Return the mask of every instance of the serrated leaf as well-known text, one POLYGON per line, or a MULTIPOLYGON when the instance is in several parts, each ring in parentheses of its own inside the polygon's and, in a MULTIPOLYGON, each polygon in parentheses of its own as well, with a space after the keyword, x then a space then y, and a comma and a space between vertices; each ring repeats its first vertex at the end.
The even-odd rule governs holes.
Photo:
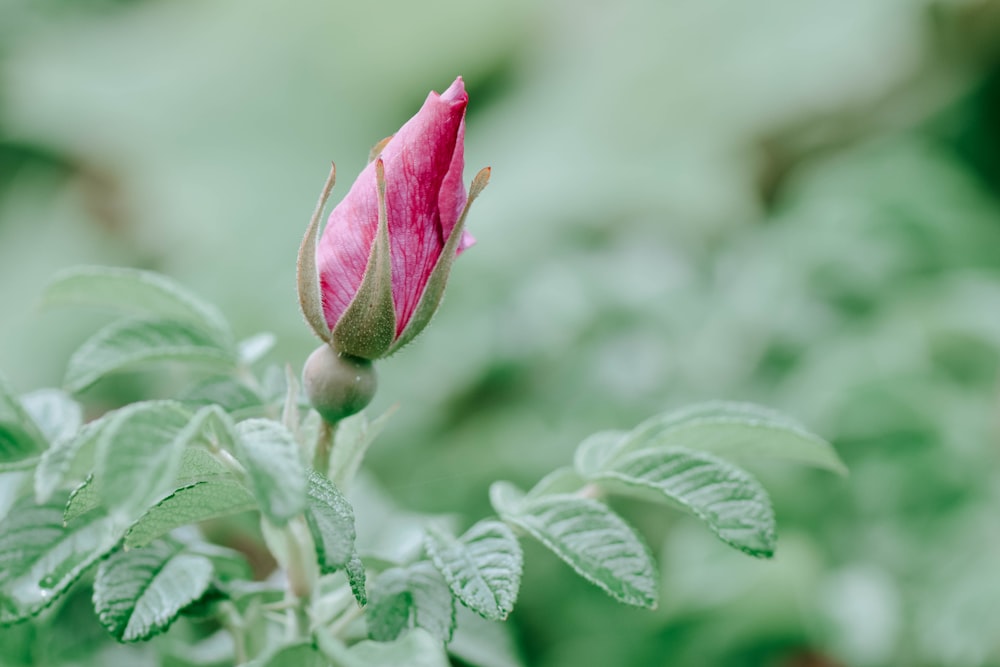
POLYGON ((378 641, 390 641, 396 639, 406 627, 421 627, 445 642, 450 641, 455 625, 455 609, 454 600, 446 582, 430 562, 422 561, 401 568, 392 568, 381 573, 371 586, 366 614, 369 636, 378 641))
POLYGON ((235 378, 223 375, 206 378, 187 388, 178 396, 178 400, 186 404, 200 405, 217 405, 229 412, 235 412, 255 408, 264 404, 264 399, 254 390, 235 378))
POLYGON ((100 497, 95 485, 93 483, 93 477, 91 476, 70 493, 68 500, 63 513, 63 520, 67 524, 76 518, 100 506, 100 497))
POLYGON ((299 446, 290 432, 279 422, 266 419, 250 419, 236 425, 236 457, 246 468, 252 490, 264 515, 274 524, 280 526, 305 510, 307 497, 307 473, 299 454, 299 446))
POLYGON ((131 520, 145 509, 148 504, 167 491, 178 470, 184 448, 194 435, 194 429, 190 428, 191 415, 178 403, 171 401, 148 401, 129 405, 115 412, 98 434, 94 478, 102 505, 117 516, 131 520))
POLYGON ((142 315, 189 322, 218 335, 224 343, 232 338, 230 327, 217 309, 167 277, 160 274, 128 268, 92 266, 72 267, 58 274, 45 286, 42 298, 44 306, 77 305, 104 308, 128 314, 142 315))
POLYGON ((152 362, 169 361, 230 369, 235 367, 235 353, 196 325, 174 320, 137 320, 133 319, 114 322, 100 330, 84 343, 70 358, 63 384, 69 392, 77 393, 87 388, 106 375, 152 362))
POLYGON ((613 492, 629 494, 660 502, 666 501, 689 511, 704 521, 723 541, 751 555, 762 557, 772 557, 775 546, 776 521, 768 495, 759 482, 748 473, 721 459, 705 453, 676 448, 657 448, 633 452, 608 464, 608 469, 590 475, 590 479, 613 492))
POLYGON ((346 566, 354 555, 354 544, 356 536, 353 508, 346 499, 327 477, 310 470, 308 479, 306 520, 315 545, 321 574, 328 574, 346 566))
POLYGON ((7 385, 2 376, 0 376, 0 462, 13 462, 29 458, 43 451, 46 445, 46 440, 36 424, 30 417, 20 402, 7 385))
POLYGON ((46 440, 50 443, 72 437, 79 429, 83 422, 83 414, 82 407, 65 392, 59 389, 41 389, 21 396, 20 401, 26 412, 38 427, 46 440))
POLYGON ((242 483, 235 479, 222 477, 194 483, 178 489, 151 508, 125 531, 125 548, 141 547, 181 526, 252 510, 258 508, 255 499, 242 483))
POLYGON ((540 497, 545 495, 574 493, 584 486, 585 482, 577 472, 572 467, 562 467, 551 472, 544 477, 525 495, 529 498, 540 497))
POLYGON ((95 610, 102 625, 119 641, 128 642, 143 640, 163 631, 175 620, 181 609, 202 596, 210 584, 213 570, 211 561, 202 556, 186 553, 180 543, 164 540, 152 544, 145 548, 116 552, 101 564, 95 579, 93 597, 95 610))
POLYGON ((355 552, 345 567, 345 574, 353 594, 359 606, 364 607, 368 604, 368 600, 366 588, 366 570, 360 556, 355 552))
POLYGON ((374 420, 369 420, 365 412, 349 417, 339 422, 335 435, 335 444, 332 450, 330 466, 334 483, 338 488, 346 490, 355 477, 368 448, 383 430, 394 409, 391 408, 374 420))
POLYGON ((96 464, 98 437, 115 413, 111 412, 100 418, 85 425, 71 438, 55 441, 43 454, 36 469, 34 478, 36 499, 39 503, 47 502, 54 492, 69 480, 83 480, 96 464))
POLYGON ((319 648, 334 667, 449 667, 450 663, 440 640, 423 630, 417 628, 408 632, 397 640, 388 642, 362 641, 349 648, 335 638, 326 633, 319 633, 316 638, 319 648))
POLYGON ((801 424, 773 410, 752 404, 716 401, 694 406, 655 417, 644 422, 625 437, 613 454, 618 458, 636 450, 654 447, 679 447, 704 451, 735 460, 776 459, 824 468, 845 475, 848 470, 829 443, 806 430, 801 424))
POLYGON ((604 468, 605 464, 611 459, 616 451, 629 433, 621 431, 604 431, 595 433, 585 439, 576 449, 574 455, 574 468, 581 476, 585 477, 604 468))
POLYGON ((95 561, 113 548, 119 538, 110 519, 96 513, 89 514, 64 527, 63 520, 64 496, 39 506, 29 498, 22 498, 0 524, 0 625, 11 624, 33 616, 56 600, 95 561))
POLYGON ((490 497, 494 508, 504 521, 526 531, 574 569, 581 576, 603 589, 620 602, 640 607, 655 608, 657 601, 657 586, 654 566, 648 548, 633 529, 605 505, 592 499, 565 494, 546 495, 535 498, 525 497, 509 483, 497 482, 491 486, 490 497))
POLYGON ((454 596, 473 611, 490 620, 504 620, 512 610, 518 593, 523 564, 523 555, 516 537, 505 524, 495 521, 481 521, 468 530, 460 539, 433 525, 428 527, 425 545, 428 554, 449 585, 454 596))
POLYGON ((179 485, 189 485, 196 482, 209 480, 218 477, 225 477, 234 478, 234 471, 226 466, 216 455, 203 447, 197 446, 188 446, 182 453, 180 466, 176 478, 179 485))

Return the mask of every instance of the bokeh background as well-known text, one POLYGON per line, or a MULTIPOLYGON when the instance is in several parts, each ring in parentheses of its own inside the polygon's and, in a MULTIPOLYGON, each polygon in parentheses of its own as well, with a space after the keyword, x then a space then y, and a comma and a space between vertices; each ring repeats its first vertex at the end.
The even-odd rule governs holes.
MULTIPOLYGON (((456 513, 466 523, 489 514, 486 489, 495 478, 528 485, 569 459, 576 444, 595 429, 629 428, 652 413, 709 398, 750 399, 790 413, 833 442, 853 472, 848 478, 787 466, 754 468, 774 497, 779 523, 778 556, 762 563, 732 551, 693 520, 638 504, 619 507, 651 540, 663 577, 662 605, 655 613, 622 608, 542 550, 529 545, 521 600, 509 623, 526 666, 1000 666, 1000 394, 1000 3, 995 0, 565 0, 336 2, 331 0, 0 0, 0 369, 20 391, 59 384, 65 361, 98 321, 88 314, 39 311, 40 288, 55 270, 84 262, 162 270, 220 305, 242 335, 272 330, 281 340, 273 357, 299 366, 314 346, 294 299, 294 257, 330 159, 337 161, 343 194, 375 143, 414 113, 429 89, 442 90, 461 73, 470 93, 467 141, 468 174, 489 163, 494 178, 469 219, 479 244, 457 262, 443 308, 420 340, 382 365, 377 409, 400 405, 369 461, 385 490, 409 510, 456 513)), ((83 396, 94 407, 142 393, 140 375, 105 384, 83 396)))

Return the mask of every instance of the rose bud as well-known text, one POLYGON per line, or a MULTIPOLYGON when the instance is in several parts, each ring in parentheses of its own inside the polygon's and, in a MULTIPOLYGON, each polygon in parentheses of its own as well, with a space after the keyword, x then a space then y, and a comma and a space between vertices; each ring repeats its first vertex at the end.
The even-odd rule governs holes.
POLYGON ((439 306, 453 259, 474 241, 463 227, 470 203, 486 185, 490 169, 484 169, 475 177, 467 196, 463 182, 465 113, 468 97, 460 77, 442 94, 431 92, 420 110, 392 136, 373 148, 373 161, 364 169, 342 201, 333 210, 315 252, 315 265, 308 253, 315 239, 318 214, 314 219, 301 249, 299 268, 300 300, 307 319, 315 332, 341 354, 372 360, 392 354, 420 333, 439 306))

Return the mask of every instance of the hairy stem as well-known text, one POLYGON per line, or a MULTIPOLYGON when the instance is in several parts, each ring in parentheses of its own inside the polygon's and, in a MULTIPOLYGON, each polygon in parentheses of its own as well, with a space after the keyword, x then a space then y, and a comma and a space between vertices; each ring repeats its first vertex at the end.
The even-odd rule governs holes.
POLYGON ((337 427, 336 423, 332 424, 322 419, 320 426, 315 447, 314 460, 314 467, 318 472, 328 476, 330 472, 329 468, 337 427))

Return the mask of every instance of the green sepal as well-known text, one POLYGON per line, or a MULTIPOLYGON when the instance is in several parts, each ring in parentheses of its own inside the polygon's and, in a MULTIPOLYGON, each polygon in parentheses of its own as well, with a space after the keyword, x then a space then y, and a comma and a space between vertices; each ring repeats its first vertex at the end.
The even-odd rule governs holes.
POLYGON ((442 300, 451 267, 457 255, 458 247, 461 240, 466 218, 472 204, 488 183, 491 169, 487 167, 479 171, 471 184, 466 203, 460 216, 449 236, 435 266, 428 279, 423 292, 410 320, 399 337, 387 352, 392 354, 407 344, 425 328, 437 310, 442 300))
POLYGON ((327 344, 332 341, 330 329, 326 321, 322 301, 322 296, 316 261, 316 253, 320 220, 325 206, 335 182, 336 168, 331 164, 331 171, 325 184, 307 230, 300 246, 297 263, 297 284, 300 307, 307 322, 315 334, 327 344))
POLYGON ((392 295, 391 260, 386 204, 386 185, 383 162, 379 159, 375 162, 378 193, 378 226, 363 277, 357 293, 333 330, 333 345, 338 352, 366 359, 373 360, 386 356, 392 346, 396 330, 396 318, 392 295))

